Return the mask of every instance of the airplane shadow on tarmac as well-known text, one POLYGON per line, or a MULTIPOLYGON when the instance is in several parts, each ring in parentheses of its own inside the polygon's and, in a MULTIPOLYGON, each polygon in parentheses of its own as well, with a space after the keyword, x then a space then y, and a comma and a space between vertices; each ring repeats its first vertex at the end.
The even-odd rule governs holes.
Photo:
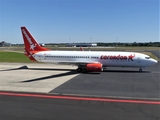
POLYGON ((21 66, 23 67, 9 69, 4 70, 0 70, 1 71, 7 71, 20 70, 24 69, 31 70, 46 70, 49 71, 47 70, 55 71, 53 70, 58 71, 74 71, 71 69, 59 69, 45 68, 29 68, 26 66, 21 66))
MULTIPOLYGON (((55 68, 29 68, 26 66, 21 66, 23 67, 8 69, 4 70, 0 70, 1 71, 8 71, 19 70, 23 69, 34 70, 46 70, 49 71, 47 70, 54 71, 71 71, 76 72, 76 70, 74 69, 65 69, 59 68, 61 69, 55 68)), ((131 73, 140 73, 139 71, 131 70, 119 70, 113 69, 115 70, 111 70, 107 69, 109 70, 104 70, 101 72, 123 72, 128 73, 126 72, 131 73)), ((99 72, 98 73, 94 72, 84 72, 87 74, 98 74, 99 72)), ((150 71, 143 71, 142 73, 150 73, 150 71)))
MULTIPOLYGON (((53 71, 70 71, 74 72, 78 74, 76 70, 74 69, 64 69, 60 68, 62 69, 54 68, 29 68, 26 66, 21 66, 23 67, 8 69, 4 70, 0 70, 1 71, 7 71, 20 70, 24 69, 31 70, 45 70, 50 71, 48 70, 53 71)), ((138 72, 140 71, 130 70, 111 70, 107 69, 109 70, 103 70, 102 72, 119 72, 126 73, 139 73, 141 72, 138 72)), ((86 73, 82 73, 85 74, 100 74, 101 72, 84 72, 86 73)), ((142 72, 141 73, 149 73, 151 72, 149 71, 144 71, 142 72)))
POLYGON ((47 76, 33 79, 22 81, 20 82, 31 82, 43 80, 48 79, 55 78, 59 77, 72 75, 77 74, 78 74, 76 70, 68 69, 57 69, 43 68, 29 68, 26 66, 21 66, 23 67, 8 69, 4 70, 0 70, 1 71, 9 71, 20 70, 24 69, 29 70, 45 70, 49 71, 47 70, 52 71, 69 71, 65 73, 62 73, 54 75, 47 76))
MULTIPOLYGON (((10 69, 4 70, 0 70, 1 71, 5 71, 20 70, 24 69, 31 70, 45 70, 49 71, 47 70, 54 71, 69 71, 65 73, 55 74, 57 75, 51 75, 43 77, 33 79, 22 81, 20 82, 31 82, 44 80, 54 78, 65 76, 73 75, 75 74, 79 74, 76 70, 68 69, 59 69, 55 68, 57 69, 47 68, 29 68, 26 66, 22 66, 22 67, 10 69)), ((140 73, 139 71, 125 70, 104 70, 103 73, 105 72, 108 73, 106 72, 111 72, 126 73, 140 73)), ((101 74, 101 72, 88 72, 84 73, 81 74, 92 74, 94 75, 95 74, 101 74)), ((151 71, 142 71, 144 72, 140 72, 143 73, 148 73, 151 71)))
POLYGON ((51 75, 43 77, 33 79, 22 81, 20 82, 31 82, 44 80, 54 78, 65 76, 77 74, 79 74, 75 71, 69 71, 69 72, 57 74, 55 75, 51 75))
POLYGON ((23 67, 9 69, 4 70, 0 70, 1 71, 8 71, 19 70, 24 69, 28 69, 28 67, 26 66, 21 66, 23 67))
MULTIPOLYGON (((54 75, 47 76, 33 79, 22 81, 23 82, 30 82, 39 81, 47 79, 55 78, 59 77, 72 75, 76 74, 80 74, 75 70, 67 69, 54 69, 40 68, 30 68, 27 70, 49 70, 64 71, 69 71, 65 73, 62 73, 54 75)), ((122 70, 124 71, 120 70, 106 70, 102 72, 107 72, 105 73, 109 72, 113 72, 128 73, 141 73, 138 71, 130 71, 122 70)), ((84 73, 80 73, 83 74, 90 74, 94 75, 101 74, 101 72, 86 72, 84 73)), ((148 73, 148 71, 143 71, 145 72, 141 72, 144 73, 148 73)))

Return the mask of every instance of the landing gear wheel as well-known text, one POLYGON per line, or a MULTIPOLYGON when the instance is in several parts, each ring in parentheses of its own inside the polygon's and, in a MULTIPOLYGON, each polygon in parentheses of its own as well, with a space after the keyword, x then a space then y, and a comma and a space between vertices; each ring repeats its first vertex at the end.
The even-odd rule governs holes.
POLYGON ((144 71, 140 68, 139 71, 140 72, 144 71))
POLYGON ((78 69, 77 67, 77 72, 81 73, 82 72, 82 68, 80 66, 78 69))

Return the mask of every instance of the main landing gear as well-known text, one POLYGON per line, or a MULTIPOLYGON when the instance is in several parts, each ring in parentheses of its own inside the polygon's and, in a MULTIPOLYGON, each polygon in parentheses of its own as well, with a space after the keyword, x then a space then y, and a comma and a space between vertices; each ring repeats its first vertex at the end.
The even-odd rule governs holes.
POLYGON ((86 66, 84 65, 79 65, 77 69, 78 74, 79 73, 86 72, 86 66))
POLYGON ((78 67, 77 70, 78 73, 81 73, 82 72, 82 68, 80 67, 78 67))

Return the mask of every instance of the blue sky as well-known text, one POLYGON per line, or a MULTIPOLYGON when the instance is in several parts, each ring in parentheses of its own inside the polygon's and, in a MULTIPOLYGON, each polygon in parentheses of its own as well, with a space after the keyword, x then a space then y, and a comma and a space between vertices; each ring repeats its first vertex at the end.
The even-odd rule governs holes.
POLYGON ((85 42, 151 42, 159 42, 159 0, 0 0, 0 41, 4 41, 12 43, 23 43, 20 28, 22 26, 26 26, 39 43, 62 43, 85 42))

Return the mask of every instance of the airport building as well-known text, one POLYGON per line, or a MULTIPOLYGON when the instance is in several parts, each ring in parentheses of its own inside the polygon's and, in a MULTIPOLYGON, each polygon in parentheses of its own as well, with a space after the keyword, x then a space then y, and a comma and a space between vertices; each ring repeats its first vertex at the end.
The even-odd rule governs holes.
POLYGON ((69 47, 96 47, 97 45, 97 43, 67 43, 66 46, 69 47))
POLYGON ((8 43, 4 41, 0 42, 0 47, 9 46, 11 46, 11 43, 8 43))

